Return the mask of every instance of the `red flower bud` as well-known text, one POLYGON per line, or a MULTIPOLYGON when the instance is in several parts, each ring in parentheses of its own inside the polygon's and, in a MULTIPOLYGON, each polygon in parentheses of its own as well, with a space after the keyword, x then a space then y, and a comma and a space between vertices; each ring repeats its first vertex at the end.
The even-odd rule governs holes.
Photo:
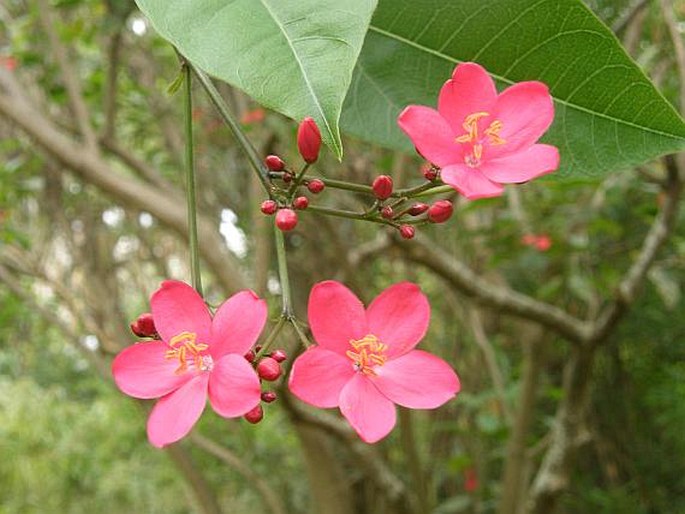
POLYGON ((265 200, 261 205, 260 209, 263 214, 267 215, 271 215, 275 213, 277 211, 278 207, 277 203, 273 200, 265 200))
POLYGON ((261 400, 266 403, 270 403, 276 400, 277 399, 277 395, 275 392, 271 391, 266 391, 262 393, 261 394, 261 400))
POLYGON ((317 194, 324 190, 325 186, 325 184, 322 180, 318 179, 313 179, 308 182, 307 186, 310 192, 314 194, 317 194))
POLYGON ((381 210, 381 216, 386 219, 392 219, 394 212, 391 206, 384 206, 381 210))
POLYGON ((244 419, 250 423, 254 424, 258 423, 263 419, 264 413, 261 405, 258 405, 244 415, 244 419))
POLYGON ((281 367, 279 363, 274 359, 270 357, 264 357, 258 364, 256 368, 257 373, 261 379, 268 381, 273 381, 277 379, 281 374, 281 367))
POLYGON ((407 239, 412 239, 415 235, 415 228, 409 225, 402 225, 399 229, 402 238, 407 239))
POLYGON ((155 327, 153 318, 151 313, 142 313, 136 320, 129 325, 132 331, 136 336, 141 337, 160 338, 155 327))
POLYGON ((282 231, 289 231, 295 228, 298 222, 298 217, 296 212, 291 209, 287 208, 279 209, 276 215, 276 226, 282 231))
POLYGON ((256 353, 252 350, 250 350, 246 353, 245 353, 244 357, 247 361, 247 362, 251 363, 254 361, 256 353))
POLYGON ((414 204, 409 208, 407 212, 412 216, 417 216, 425 212, 430 208, 427 204, 418 202, 414 204))
POLYGON ((310 117, 305 117, 300 124, 298 129, 297 138, 298 150, 305 161, 310 164, 315 162, 318 158, 321 145, 321 137, 319 129, 315 121, 310 117))
POLYGON ((265 164, 269 170, 274 171, 282 171, 285 167, 285 163, 279 156, 275 155, 269 155, 264 160, 265 164))
POLYGON ((294 208, 299 210, 303 210, 307 208, 309 204, 309 201, 307 197, 303 196, 298 196, 300 197, 295 198, 293 202, 293 206, 294 208))
POLYGON ((293 179, 294 178, 293 174, 289 172, 285 172, 282 176, 282 180, 286 183, 290 183, 293 179))
POLYGON ((442 223, 448 220, 452 215, 453 211, 453 207, 452 203, 448 200, 440 200, 431 205, 428 211, 428 217, 431 222, 436 223, 442 223))
POLYGON ((386 175, 380 175, 373 181, 372 186, 373 192, 376 197, 381 200, 385 200, 391 196, 393 189, 393 183, 392 178, 386 175))
POLYGON ((427 163, 422 167, 422 172, 425 179, 429 181, 433 181, 437 178, 438 174, 438 169, 431 164, 427 163))
POLYGON ((281 362, 285 361, 287 358, 285 351, 281 349, 277 349, 270 354, 270 357, 280 363, 281 362))

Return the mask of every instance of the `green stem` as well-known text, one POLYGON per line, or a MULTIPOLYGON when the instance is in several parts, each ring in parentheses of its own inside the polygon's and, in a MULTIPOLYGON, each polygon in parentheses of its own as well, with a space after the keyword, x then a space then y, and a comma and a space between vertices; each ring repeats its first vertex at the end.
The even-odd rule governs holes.
POLYGON ((294 197, 303 179, 305 174, 310 167, 310 163, 305 163, 301 171, 297 175, 291 187, 291 197, 294 197))
POLYGON ((454 192, 454 188, 448 185, 437 185, 432 188, 422 191, 416 194, 413 194, 412 197, 415 198, 423 197, 450 192, 454 192))
POLYGON ((332 188, 364 193, 368 194, 373 195, 373 191, 370 186, 353 183, 340 180, 331 179, 323 177, 311 177, 311 180, 315 178, 323 181, 326 186, 332 188))
POLYGON ((221 116, 245 154, 253 169, 257 174, 265 190, 270 197, 273 191, 273 187, 269 181, 268 171, 265 167, 257 151, 242 130, 238 122, 211 81, 210 77, 196 67, 188 62, 188 66, 190 66, 221 116))
POLYGON ((289 320, 293 317, 290 286, 286 255, 285 243, 283 234, 281 230, 274 226, 276 243, 276 249, 278 265, 278 269, 282 295, 282 317, 289 320))
POLYGON ((260 350, 256 355, 254 361, 257 362, 266 352, 277 338, 286 322, 288 321, 286 317, 282 315, 279 319, 276 325, 271 332, 262 346, 260 350))
POLYGON ((396 198, 403 197, 411 198, 419 195, 424 192, 438 188, 441 185, 431 182, 425 182, 418 186, 412 188, 402 189, 394 192, 391 196, 396 198))
POLYGON ((325 215, 356 220, 369 221, 376 223, 389 225, 392 226, 397 226, 392 221, 376 217, 377 218, 367 217, 365 214, 319 206, 311 205, 307 208, 307 211, 316 212, 325 215))
POLYGON ((187 213, 189 236, 191 277, 192 285, 202 297, 203 296, 200 269, 197 223, 194 163, 193 144, 192 99, 192 84, 190 70, 188 63, 184 61, 183 65, 184 79, 184 111, 186 178, 187 213))
POLYGON ((290 321, 301 343, 307 348, 312 345, 311 341, 307 337, 300 327, 297 319, 294 316, 290 321))

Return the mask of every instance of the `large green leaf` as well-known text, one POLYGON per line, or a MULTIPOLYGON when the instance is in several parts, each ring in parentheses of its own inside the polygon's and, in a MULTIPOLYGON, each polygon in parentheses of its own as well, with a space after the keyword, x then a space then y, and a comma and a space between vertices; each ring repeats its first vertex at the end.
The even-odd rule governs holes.
POLYGON ((340 158, 342 151, 338 126, 343 101, 377 0, 238 0, 136 0, 139 7, 148 17, 158 32, 176 46, 182 54, 208 73, 240 88, 262 104, 296 119, 311 116, 318 122, 324 140, 340 158))
POLYGON ((562 155, 561 174, 580 173, 596 174, 631 166, 661 155, 685 149, 685 126, 681 118, 627 55, 611 32, 579 0, 380 0, 359 59, 343 111, 342 127, 350 133, 391 148, 412 149, 411 143, 397 127, 396 117, 407 104, 436 105, 439 88, 450 75, 456 63, 467 61, 478 62, 491 72, 500 88, 522 80, 540 80, 548 84, 555 99, 555 121, 545 140, 559 147, 562 155))

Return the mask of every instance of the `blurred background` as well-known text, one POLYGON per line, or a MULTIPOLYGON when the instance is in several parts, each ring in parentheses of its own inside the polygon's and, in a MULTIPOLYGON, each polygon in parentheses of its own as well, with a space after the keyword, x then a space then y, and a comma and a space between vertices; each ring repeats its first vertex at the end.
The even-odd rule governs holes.
MULTIPOLYGON (((0 513, 271 513, 371 514, 600 513, 645 514, 685 512, 685 322, 682 293, 685 276, 685 235, 673 177, 684 172, 673 157, 600 178, 544 179, 510 190, 505 198, 467 202, 455 197, 456 214, 446 225, 420 228, 421 238, 405 243, 380 227, 302 212, 298 228, 286 237, 297 313, 305 320, 307 291, 320 279, 345 281, 366 303, 389 284, 406 279, 418 282, 431 300, 432 322, 422 347, 449 361, 462 378, 462 393, 439 411, 400 411, 396 430, 374 447, 359 442, 335 411, 317 412, 292 399, 276 384, 280 399, 265 407, 265 419, 255 427, 242 420, 223 420, 208 410, 189 439, 162 452, 147 444, 145 433, 146 408, 115 390, 108 370, 112 356, 135 340, 127 324, 148 309, 148 297, 164 278, 190 279, 183 190, 182 98, 166 91, 179 72, 178 59, 129 0, 1 0, 0 15, 0 513), (675 226, 631 298, 616 297, 649 232, 669 215, 675 226), (585 321, 574 332, 531 315, 516 302, 531 299, 585 321)), ((209 303, 215 305, 239 288, 250 287, 267 297, 275 320, 280 304, 271 219, 258 212, 262 193, 239 150, 201 89, 196 88, 194 112, 203 276, 209 303)), ((685 70, 685 1, 596 0, 589 3, 670 101, 679 108, 685 70)), ((420 159, 346 139, 346 158, 341 165, 326 150, 315 170, 329 176, 368 184, 379 173, 391 174, 399 187, 421 181, 420 159)), ((221 84, 221 92, 260 151, 298 163, 294 123, 255 104, 240 92, 221 84)), ((363 197, 326 190, 311 201, 354 210, 365 206, 363 197)), ((277 344, 293 356, 298 352, 296 338, 286 331, 277 344)))

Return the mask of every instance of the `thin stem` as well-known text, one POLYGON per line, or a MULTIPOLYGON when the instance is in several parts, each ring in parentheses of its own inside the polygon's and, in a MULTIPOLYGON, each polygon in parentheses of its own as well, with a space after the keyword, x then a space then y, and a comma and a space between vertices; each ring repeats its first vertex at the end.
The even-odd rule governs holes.
POLYGON ((306 335, 302 330, 297 319, 294 317, 289 320, 294 329, 301 343, 307 348, 313 345, 306 335))
POLYGON ((366 185, 358 184, 340 180, 331 179, 323 177, 317 176, 319 177, 310 177, 313 179, 315 178, 322 181, 326 186, 332 188, 364 193, 368 194, 373 195, 373 191, 371 187, 366 185))
POLYGON ((256 355, 254 360, 257 361, 266 353, 277 337, 280 333, 287 320, 287 318, 283 315, 281 315, 276 325, 271 332, 262 346, 260 350, 256 355))
POLYGON ((202 297, 202 287, 200 269, 198 237, 197 222, 194 163, 193 146, 192 103, 192 79, 188 62, 183 62, 184 84, 184 108, 185 148, 187 213, 190 251, 191 277, 192 285, 202 297))
POLYGON ((371 218, 362 213, 358 213, 325 207, 310 205, 306 210, 318 213, 331 216, 357 220, 368 221, 393 226, 397 225, 391 221, 380 218, 371 218))
POLYGON ((394 192, 391 196, 396 198, 401 197, 405 197, 410 198, 415 196, 425 191, 433 189, 440 186, 432 182, 426 182, 412 188, 402 189, 394 192))
POLYGON ((294 195, 299 187, 306 173, 310 166, 310 163, 305 163, 302 169, 297 175, 295 179, 291 188, 291 196, 295 196, 294 195))
POLYGON ((204 88, 221 117, 228 127, 248 159, 253 169, 256 173, 266 192, 271 196, 273 188, 269 181, 268 171, 263 164, 257 151, 242 130, 238 122, 211 81, 210 77, 189 62, 186 61, 204 88))
POLYGON ((423 190, 417 193, 411 195, 412 198, 416 198, 430 196, 443 193, 453 192, 455 190, 451 186, 447 185, 433 185, 431 188, 423 190))
POLYGON ((285 243, 282 231, 276 227, 274 227, 276 243, 276 249, 278 265, 278 269, 282 295, 282 317, 289 320, 293 317, 289 277, 287 265, 285 243))

